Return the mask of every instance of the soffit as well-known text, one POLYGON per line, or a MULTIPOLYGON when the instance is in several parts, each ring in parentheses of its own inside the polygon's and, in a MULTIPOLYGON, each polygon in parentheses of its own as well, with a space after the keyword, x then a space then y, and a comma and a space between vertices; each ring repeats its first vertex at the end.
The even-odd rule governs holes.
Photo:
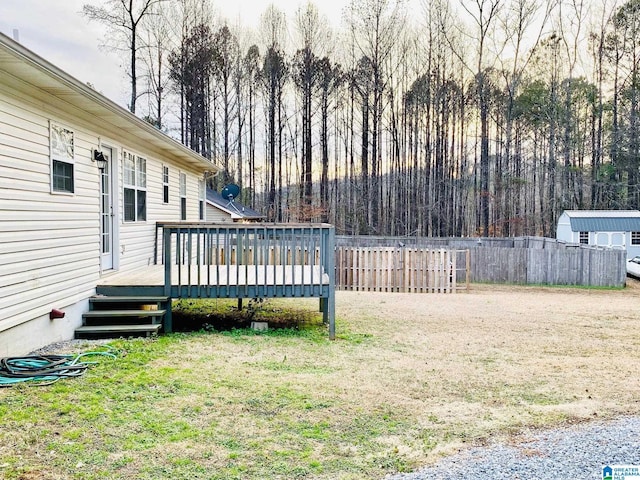
POLYGON ((82 83, 22 46, 0 33, 0 72, 4 72, 2 81, 9 81, 6 75, 12 76, 21 85, 20 89, 42 102, 52 103, 88 123, 107 133, 115 138, 141 145, 163 157, 171 159, 180 164, 186 165, 199 172, 218 172, 220 168, 205 158, 189 149, 146 122, 140 119, 90 87, 82 83))

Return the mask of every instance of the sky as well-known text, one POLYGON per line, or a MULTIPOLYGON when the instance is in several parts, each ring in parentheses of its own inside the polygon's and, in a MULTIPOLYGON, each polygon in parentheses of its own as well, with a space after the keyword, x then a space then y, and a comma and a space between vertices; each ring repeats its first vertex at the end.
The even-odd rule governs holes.
MULTIPOLYGON (((79 80, 93 85, 96 90, 125 107, 127 102, 127 80, 125 72, 121 66, 126 59, 119 58, 117 54, 100 47, 105 35, 105 28, 96 22, 90 22, 80 14, 84 3, 99 5, 101 0, 0 0, 0 31, 13 39, 15 29, 21 44, 79 80)), ((274 3, 290 17, 302 2, 301 0, 230 0, 218 1, 214 0, 213 4, 223 18, 228 19, 230 23, 238 23, 247 27, 257 26, 261 15, 270 3, 274 3)), ((321 12, 327 16, 332 24, 338 26, 346 0, 320 0, 315 2, 321 12)))

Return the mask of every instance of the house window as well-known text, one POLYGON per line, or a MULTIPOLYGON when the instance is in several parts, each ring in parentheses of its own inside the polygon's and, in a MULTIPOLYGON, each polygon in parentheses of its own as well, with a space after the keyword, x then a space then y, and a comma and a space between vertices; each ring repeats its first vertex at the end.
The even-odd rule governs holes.
POLYGON ((167 166, 163 166, 163 203, 168 204, 169 202, 169 169, 167 166))
POLYGON ((130 222, 141 221, 146 221, 146 159, 129 152, 124 152, 123 159, 124 181, 124 221, 130 222))
POLYGON ((186 220, 187 214, 187 208, 186 206, 187 202, 186 195, 187 197, 186 174, 184 173, 180 173, 179 180, 180 207, 180 220, 186 220))
POLYGON ((74 166, 74 132, 51 122, 50 127, 50 147, 51 169, 51 191, 57 193, 66 193, 73 194, 75 189, 74 166))
POLYGON ((631 232, 631 245, 640 245, 640 232, 631 232))
POLYGON ((73 164, 53 159, 52 180, 53 191, 57 192, 74 193, 74 168, 73 164))
POLYGON ((581 231, 580 233, 579 231, 579 243, 582 244, 588 244, 589 242, 589 232, 585 232, 581 231))
POLYGON ((199 182, 199 220, 202 220, 201 221, 205 220, 205 183, 202 179, 199 182))

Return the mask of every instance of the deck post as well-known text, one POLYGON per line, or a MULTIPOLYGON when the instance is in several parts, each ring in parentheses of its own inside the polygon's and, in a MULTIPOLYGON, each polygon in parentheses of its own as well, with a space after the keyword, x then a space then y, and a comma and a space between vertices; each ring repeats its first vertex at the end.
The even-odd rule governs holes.
POLYGON ((163 328, 165 333, 172 333, 172 298, 169 296, 167 299, 165 306, 165 311, 163 328))
POLYGON ((322 302, 323 314, 323 321, 329 324, 329 336, 330 340, 335 340, 335 227, 330 225, 323 234, 323 249, 325 253, 325 270, 329 277, 328 293, 327 300, 322 302))
POLYGON ((171 283, 171 269, 172 265, 171 244, 171 229, 167 227, 163 227, 164 258, 164 293, 167 298, 167 306, 163 324, 164 333, 172 333, 172 319, 171 304, 172 300, 171 291, 172 284, 171 283))

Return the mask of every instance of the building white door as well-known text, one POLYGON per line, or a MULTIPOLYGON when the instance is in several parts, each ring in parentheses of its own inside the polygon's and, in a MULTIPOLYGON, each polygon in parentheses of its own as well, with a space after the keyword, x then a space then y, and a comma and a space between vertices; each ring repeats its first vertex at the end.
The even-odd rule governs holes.
POLYGON ((113 152, 111 148, 102 146, 102 151, 107 161, 105 167, 101 170, 100 177, 101 178, 100 185, 101 189, 100 194, 100 210, 101 232, 101 267, 103 271, 113 269, 114 265, 114 217, 113 194, 113 152))

